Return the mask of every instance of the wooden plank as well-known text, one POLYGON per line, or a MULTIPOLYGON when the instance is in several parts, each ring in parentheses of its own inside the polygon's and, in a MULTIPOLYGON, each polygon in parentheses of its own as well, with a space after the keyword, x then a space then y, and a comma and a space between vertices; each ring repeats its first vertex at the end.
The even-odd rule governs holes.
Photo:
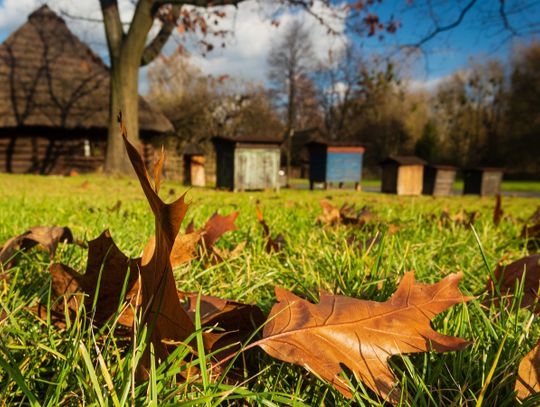
POLYGON ((398 195, 420 195, 422 191, 423 181, 423 165, 408 165, 406 166, 400 166, 398 171, 397 192, 398 195))

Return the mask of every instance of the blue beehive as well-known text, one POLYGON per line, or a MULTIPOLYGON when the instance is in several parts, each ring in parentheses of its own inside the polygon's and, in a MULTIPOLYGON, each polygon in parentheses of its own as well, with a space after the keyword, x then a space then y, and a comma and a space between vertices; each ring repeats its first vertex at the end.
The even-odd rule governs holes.
POLYGON ((346 182, 351 182, 355 184, 355 188, 358 189, 360 184, 361 179, 364 147, 356 143, 348 142, 337 142, 313 141, 307 144, 309 152, 310 172, 309 176, 310 184, 310 188, 313 189, 315 183, 324 183, 326 189, 329 183, 338 183, 340 187, 346 182))

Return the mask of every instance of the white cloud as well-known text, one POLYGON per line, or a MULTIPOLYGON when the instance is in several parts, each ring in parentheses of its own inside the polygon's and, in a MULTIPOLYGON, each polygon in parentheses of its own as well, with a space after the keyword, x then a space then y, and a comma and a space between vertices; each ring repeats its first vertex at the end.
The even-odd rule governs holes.
MULTIPOLYGON (((102 18, 99 1, 95 0, 76 1, 70 0, 5 0, 0 5, 0 26, 3 34, 7 35, 26 22, 30 14, 44 4, 47 4, 52 10, 63 18, 71 31, 90 46, 95 52, 105 59, 107 59, 107 54, 106 43, 103 24, 100 21, 102 18)), ((119 7, 121 11, 121 16, 124 21, 129 21, 133 15, 134 7, 130 0, 119 0, 119 7)))
POLYGON ((411 79, 406 81, 406 85, 409 90, 413 92, 431 92, 435 90, 439 85, 447 79, 447 77, 439 77, 423 79, 411 79))
POLYGON ((247 1, 239 4, 238 8, 224 7, 228 15, 220 21, 219 27, 232 33, 225 41, 225 48, 220 48, 220 42, 216 42, 217 47, 203 57, 192 45, 188 48, 192 50, 192 62, 205 73, 217 76, 226 74, 256 82, 262 82, 266 81, 267 61, 267 56, 272 44, 276 40, 285 32, 287 25, 294 20, 301 20, 310 31, 313 42, 315 56, 319 59, 326 59, 330 50, 336 53, 346 45, 345 27, 343 15, 336 17, 336 14, 342 13, 338 7, 327 9, 320 0, 315 2, 312 10, 316 14, 323 17, 326 22, 338 35, 329 35, 326 27, 305 11, 286 9, 281 6, 267 2, 247 1), (280 22, 277 27, 272 24, 273 18, 280 22))
MULTIPOLYGON (((226 47, 220 48, 220 41, 214 42, 217 47, 204 58, 195 48, 193 40, 188 48, 192 50, 192 62, 206 74, 235 76, 256 82, 264 82, 266 78, 266 60, 273 41, 283 33, 288 23, 297 19, 302 20, 311 31, 316 57, 322 59, 327 58, 329 50, 336 52, 343 48, 346 43, 345 28, 339 5, 329 9, 320 1, 315 1, 312 10, 326 21, 338 35, 334 36, 328 34, 326 28, 304 10, 285 8, 271 1, 257 1, 251 0, 242 3, 236 8, 230 6, 222 8, 227 12, 226 17, 220 20, 219 28, 233 32, 225 39, 226 47), (276 27, 272 25, 272 19, 279 20, 280 24, 276 27)), ((75 1, 71 0, 5 0, 0 5, 0 28, 4 37, 16 29, 26 21, 29 14, 43 4, 47 4, 50 8, 63 17, 69 27, 79 38, 87 43, 100 56, 107 62, 107 52, 103 26, 100 22, 87 21, 90 19, 101 20, 101 12, 98 0, 75 1), (83 19, 69 17, 83 17, 83 19)), ((132 0, 119 0, 122 20, 130 22, 134 9, 132 0)), ((178 33, 177 38, 170 40, 164 52, 175 52, 178 42, 178 33)), ((140 76, 141 93, 145 93, 148 87, 143 69, 140 76)))

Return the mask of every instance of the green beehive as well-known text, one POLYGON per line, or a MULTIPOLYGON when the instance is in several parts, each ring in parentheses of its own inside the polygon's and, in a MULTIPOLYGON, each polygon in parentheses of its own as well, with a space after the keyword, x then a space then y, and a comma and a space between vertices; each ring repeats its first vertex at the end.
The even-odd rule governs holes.
POLYGON ((212 138, 216 154, 216 187, 236 191, 273 189, 279 189, 279 179, 280 149, 281 139, 261 137, 228 137, 220 136, 212 138))

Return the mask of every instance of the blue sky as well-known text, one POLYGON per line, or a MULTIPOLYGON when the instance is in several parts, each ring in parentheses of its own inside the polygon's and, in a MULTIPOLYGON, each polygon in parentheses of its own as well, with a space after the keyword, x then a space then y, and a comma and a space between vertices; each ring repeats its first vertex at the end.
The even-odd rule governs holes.
MULTIPOLYGON (((338 22, 332 22, 335 29, 348 39, 329 38, 324 28, 305 13, 290 10, 282 11, 280 26, 276 28, 270 24, 271 7, 264 7, 252 1, 242 3, 238 9, 227 8, 227 17, 221 24, 235 33, 227 41, 226 49, 218 48, 204 58, 195 51, 192 57, 193 63, 201 67, 204 72, 217 75, 223 74, 245 77, 252 81, 264 81, 266 76, 266 57, 268 49, 283 31, 288 21, 299 18, 311 26, 317 55, 323 59, 329 50, 343 46, 344 41, 354 41, 369 55, 376 53, 397 55, 396 50, 399 46, 415 43, 426 36, 434 27, 434 18, 443 26, 455 20, 462 9, 471 0, 384 0, 373 9, 384 21, 392 15, 402 24, 395 35, 386 35, 384 40, 347 34, 346 28, 338 22), (431 10, 426 6, 429 2, 432 6, 431 10)), ((509 58, 513 46, 517 43, 530 41, 533 36, 529 32, 540 28, 534 26, 540 19, 540 0, 505 0, 509 25, 523 35, 516 37, 504 25, 499 10, 499 0, 477 0, 460 25, 451 31, 442 33, 425 44, 415 58, 404 59, 400 57, 404 73, 421 84, 434 84, 456 70, 465 68, 471 58, 481 59, 498 57, 504 60, 509 58)), ((100 17, 98 0, 73 1, 66 0, 0 0, 0 41, 26 21, 27 14, 45 2, 55 11, 96 18, 100 17)), ((106 48, 101 24, 66 19, 69 27, 98 53, 106 58, 106 48)), ((129 0, 119 0, 124 21, 130 19, 133 7, 129 0)), ((165 51, 172 53, 178 43, 172 40, 165 51)), ((142 90, 145 90, 145 70, 141 75, 142 90)), ((319 7, 318 12, 325 12, 319 7)))

